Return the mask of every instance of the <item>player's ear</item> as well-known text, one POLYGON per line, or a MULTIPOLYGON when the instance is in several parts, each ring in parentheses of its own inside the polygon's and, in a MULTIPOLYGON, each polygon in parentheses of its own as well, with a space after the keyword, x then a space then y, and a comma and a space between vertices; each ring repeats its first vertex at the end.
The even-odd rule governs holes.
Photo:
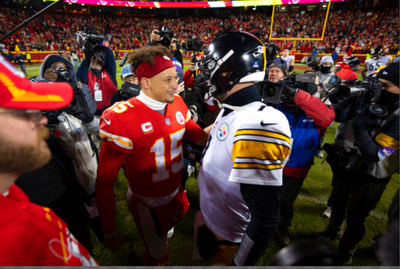
POLYGON ((151 82, 150 81, 148 78, 142 77, 142 80, 141 78, 140 82, 142 86, 142 89, 150 89, 151 82))

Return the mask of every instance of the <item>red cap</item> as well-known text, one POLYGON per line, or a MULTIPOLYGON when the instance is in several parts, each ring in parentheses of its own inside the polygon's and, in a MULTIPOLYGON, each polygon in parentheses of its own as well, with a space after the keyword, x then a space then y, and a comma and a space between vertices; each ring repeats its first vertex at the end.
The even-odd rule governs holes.
POLYGON ((58 83, 41 82, 33 83, 24 77, 23 73, 19 71, 7 60, 4 57, 0 56, 0 107, 18 109, 30 109, 47 110, 58 109, 67 106, 72 101, 73 95, 72 87, 67 83, 58 83))

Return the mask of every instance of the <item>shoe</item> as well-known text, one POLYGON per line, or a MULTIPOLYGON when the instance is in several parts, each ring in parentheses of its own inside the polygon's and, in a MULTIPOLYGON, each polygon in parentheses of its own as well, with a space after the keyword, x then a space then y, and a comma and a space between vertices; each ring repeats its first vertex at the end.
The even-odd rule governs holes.
POLYGON ((324 154, 323 154, 322 150, 317 150, 316 157, 321 158, 321 159, 324 158, 324 154))
POLYGON ((325 231, 318 233, 317 232, 317 237, 322 240, 329 241, 333 241, 337 239, 341 239, 342 235, 341 231, 333 231, 328 227, 325 231))
POLYGON ((276 232, 277 238, 281 246, 285 247, 291 244, 290 239, 288 235, 288 230, 286 229, 278 229, 276 232))
POLYGON ((326 210, 322 213, 322 216, 325 217, 330 218, 332 209, 330 209, 332 208, 328 206, 326 210))

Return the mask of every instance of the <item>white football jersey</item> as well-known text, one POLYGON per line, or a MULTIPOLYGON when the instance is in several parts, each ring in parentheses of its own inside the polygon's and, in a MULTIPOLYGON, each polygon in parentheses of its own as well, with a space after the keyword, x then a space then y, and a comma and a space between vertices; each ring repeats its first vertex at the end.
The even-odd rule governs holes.
POLYGON ((393 59, 392 58, 391 56, 384 56, 377 60, 375 60, 371 58, 366 60, 365 63, 366 66, 368 71, 367 73, 367 77, 369 77, 373 72, 377 71, 377 70, 380 66, 384 66, 388 64, 389 60, 393 59))
POLYGON ((237 109, 223 117, 224 108, 222 109, 215 122, 208 139, 199 173, 200 205, 206 223, 210 230, 226 240, 237 243, 241 241, 250 219, 250 212, 240 192, 240 184, 250 184, 268 186, 282 186, 283 168, 290 154, 291 144, 291 134, 288 122, 283 113, 260 102, 254 102, 237 109))
POLYGON ((286 56, 288 57, 282 57, 284 56, 280 57, 285 61, 286 65, 286 67, 289 71, 290 62, 293 61, 294 61, 295 57, 291 55, 286 56))

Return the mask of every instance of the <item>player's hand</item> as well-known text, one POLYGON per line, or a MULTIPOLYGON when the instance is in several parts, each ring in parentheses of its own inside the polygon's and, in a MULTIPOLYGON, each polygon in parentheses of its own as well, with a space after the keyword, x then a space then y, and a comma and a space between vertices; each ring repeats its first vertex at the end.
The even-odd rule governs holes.
POLYGON ((104 246, 112 250, 117 250, 121 248, 123 246, 124 242, 124 235, 121 233, 117 232, 114 236, 109 237, 105 236, 104 241, 104 246))
POLYGON ((156 43, 160 41, 160 35, 158 30, 156 29, 154 29, 151 33, 150 38, 150 42, 154 44, 155 43, 156 43))

